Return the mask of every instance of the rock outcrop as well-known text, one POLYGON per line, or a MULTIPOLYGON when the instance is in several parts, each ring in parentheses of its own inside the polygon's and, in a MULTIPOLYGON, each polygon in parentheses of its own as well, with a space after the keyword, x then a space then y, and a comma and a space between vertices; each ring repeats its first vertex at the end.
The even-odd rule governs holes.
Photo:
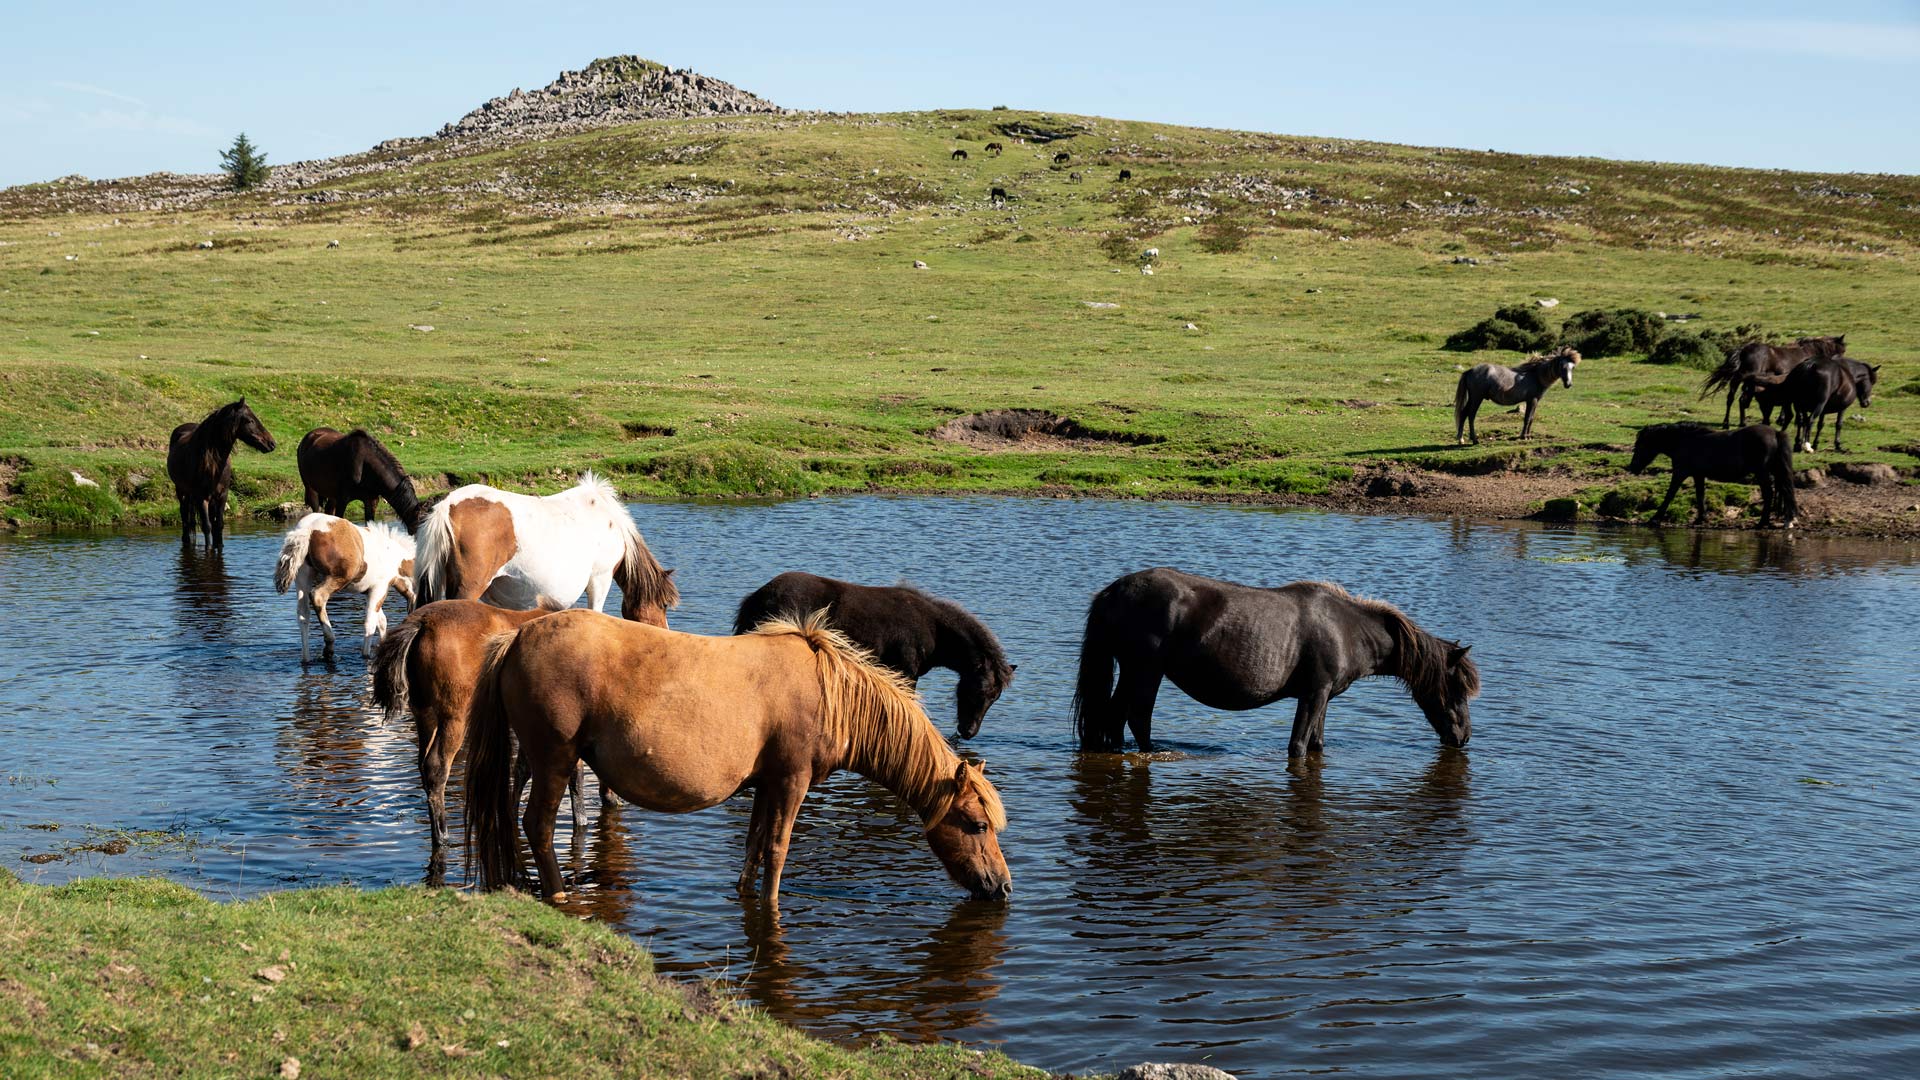
POLYGON ((554 133, 652 119, 780 113, 782 108, 728 83, 684 69, 675 70, 633 55, 598 59, 582 70, 565 72, 545 87, 530 93, 519 90, 491 100, 440 130, 435 137, 445 140, 554 133))

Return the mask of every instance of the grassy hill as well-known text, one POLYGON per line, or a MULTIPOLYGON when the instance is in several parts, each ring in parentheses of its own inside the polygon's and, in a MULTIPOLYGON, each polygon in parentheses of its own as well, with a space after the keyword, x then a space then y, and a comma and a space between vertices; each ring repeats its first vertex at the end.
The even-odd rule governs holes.
POLYGON ((284 445, 270 457, 239 451, 237 497, 248 508, 297 498, 292 444, 310 426, 366 426, 431 487, 481 478, 551 488, 590 465, 638 496, 783 495, 868 488, 1336 498, 1355 491, 1354 474, 1380 463, 1462 477, 1491 473, 1530 498, 1612 487, 1637 424, 1721 415, 1694 396, 1703 371, 1629 356, 1587 360, 1572 389, 1549 394, 1529 444, 1502 410, 1482 412, 1482 446, 1453 448, 1450 401, 1460 365, 1516 355, 1444 352, 1443 340, 1502 305, 1558 298, 1551 319, 1584 309, 1630 307, 1700 315, 1688 330, 1846 333, 1852 355, 1886 366, 1873 409, 1849 425, 1851 458, 1908 466, 1920 432, 1919 178, 1804 174, 1418 148, 996 110, 653 121, 494 148, 416 142, 341 161, 274 191, 222 194, 207 179, 72 180, 0 190, 0 490, 17 522, 165 521, 173 513, 162 461, 166 432, 243 393, 284 445), (1073 421, 1046 438, 935 437, 956 416, 1022 408, 1073 421), (71 469, 103 483, 76 488, 71 469))

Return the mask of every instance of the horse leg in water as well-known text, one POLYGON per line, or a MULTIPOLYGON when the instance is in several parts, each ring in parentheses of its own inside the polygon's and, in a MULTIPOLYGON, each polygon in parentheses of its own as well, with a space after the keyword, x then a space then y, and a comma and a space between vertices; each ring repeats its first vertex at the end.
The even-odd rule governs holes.
MULTIPOLYGON (((766 902, 777 909, 781 880, 788 853, 792 828, 808 790, 809 774, 795 773, 768 779, 761 790, 768 793, 770 800, 764 850, 766 860, 765 875, 766 902)), ((761 798, 757 791, 756 802, 761 798)))
POLYGON ((1775 507, 1775 494, 1771 463, 1762 463, 1756 471, 1756 477, 1762 500, 1761 528, 1769 527, 1775 507))
POLYGON ((1323 749, 1324 718, 1329 698, 1328 688, 1322 687, 1305 692, 1299 699, 1289 745, 1289 758, 1300 758, 1311 752, 1318 753, 1323 749))
POLYGON ((183 546, 189 546, 193 543, 196 518, 193 499, 183 493, 177 497, 181 522, 181 542, 183 546))
POLYGON ((335 637, 326 605, 336 588, 331 583, 323 582, 311 591, 312 604, 324 635, 323 659, 332 660, 335 655, 335 637))
POLYGON ((1669 488, 1661 504, 1654 514, 1653 519, 1656 523, 1664 519, 1678 491, 1685 479, 1685 475, 1676 467, 1670 481, 1669 488))
POLYGON ((1163 674, 1159 667, 1138 661, 1130 665, 1123 663, 1114 698, 1114 707, 1119 708, 1128 728, 1134 736, 1138 750, 1144 754, 1152 749, 1150 734, 1152 714, 1163 674))
POLYGON ((213 550, 224 550, 224 513, 226 506, 226 496, 224 492, 208 498, 206 502, 213 550))
POLYGON ((301 640, 301 656, 303 665, 309 662, 309 624, 313 617, 309 594, 309 582, 305 581, 304 566, 300 575, 296 581, 296 616, 301 640))
POLYGON ((570 744, 556 742, 550 746, 544 760, 531 765, 531 791, 522 820, 522 827, 538 869, 543 895, 553 899, 565 898, 564 883, 553 847, 553 836, 560 797, 574 773, 578 758, 576 749, 570 744))
POLYGON ((774 797, 770 794, 772 783, 763 781, 756 784, 746 844, 744 865, 736 883, 736 891, 743 896, 753 895, 754 880, 767 852, 774 797))
POLYGON ((388 587, 387 582, 376 583, 366 595, 366 611, 364 616, 361 649, 363 657, 370 657, 387 631, 387 622, 384 611, 384 603, 388 587))
MULTIPOLYGON (((576 835, 582 835, 587 825, 587 816, 582 799, 582 794, 587 766, 584 760, 577 760, 568 784, 568 790, 573 825, 576 835)), ((514 803, 518 805, 530 776, 530 765, 525 755, 519 755, 515 761, 514 774, 514 803)), ((617 797, 603 784, 603 799, 614 800, 617 806, 617 797)), ((441 786, 444 792, 444 779, 441 786)))

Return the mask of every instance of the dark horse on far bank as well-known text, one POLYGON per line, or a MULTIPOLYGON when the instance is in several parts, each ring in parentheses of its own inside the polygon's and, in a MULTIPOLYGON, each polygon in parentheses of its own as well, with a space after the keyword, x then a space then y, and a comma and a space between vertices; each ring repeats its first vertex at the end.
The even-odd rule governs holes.
POLYGON ((775 577, 742 601, 735 617, 734 634, 745 634, 769 619, 789 617, 802 621, 815 610, 826 609, 831 627, 871 652, 877 662, 915 682, 935 667, 956 671, 957 730, 963 739, 976 736, 986 713, 1008 686, 1017 665, 1009 664, 996 637, 979 619, 955 603, 907 586, 865 586, 802 572, 786 572, 775 577))
POLYGON ((1794 410, 1796 447, 1805 452, 1815 452, 1826 415, 1835 415, 1834 451, 1844 452, 1841 441, 1845 410, 1856 403, 1863 409, 1869 407, 1880 368, 1842 356, 1811 359, 1795 366, 1782 383, 1782 391, 1794 410))
POLYGON ((1740 403, 1740 425, 1746 426, 1747 411, 1755 396, 1753 385, 1744 382, 1750 375, 1772 376, 1785 375, 1803 361, 1817 357, 1838 357, 1845 353, 1845 335, 1802 338, 1789 345, 1773 345, 1763 342, 1750 342, 1731 351, 1721 365, 1705 378, 1699 396, 1703 399, 1720 388, 1726 388, 1726 407, 1722 428, 1730 428, 1734 401, 1738 395, 1740 403))
POLYGON ((376 517, 376 505, 383 497, 390 504, 409 533, 416 532, 421 507, 411 480, 392 453, 367 431, 358 428, 344 434, 327 426, 310 430, 296 450, 298 468, 305 491, 305 504, 311 509, 344 518, 349 502, 361 501, 367 524, 376 517))
POLYGON ((1541 399, 1555 381, 1571 388, 1574 367, 1580 362, 1580 354, 1569 346, 1548 354, 1532 356, 1517 368, 1488 363, 1480 364, 1461 374, 1457 385, 1455 406, 1456 444, 1461 443, 1465 432, 1477 443, 1476 417, 1482 403, 1489 400, 1501 406, 1520 406, 1523 414, 1521 438, 1528 437, 1541 399))
POLYGON ((213 550, 224 549, 224 514, 233 477, 230 458, 235 442, 243 442, 264 453, 272 452, 278 444, 242 398, 214 411, 199 423, 180 424, 171 434, 167 458, 167 469, 175 488, 180 512, 183 546, 192 544, 196 522, 213 550))
POLYGON ((1704 523, 1706 481, 1758 483, 1762 497, 1761 528, 1768 527, 1776 510, 1790 529, 1797 516, 1791 450, 1786 436, 1767 423, 1722 432, 1696 423, 1670 423, 1645 427, 1638 433, 1628 471, 1641 474, 1659 454, 1668 456, 1674 466, 1667 494, 1653 517, 1662 520, 1683 483, 1690 477, 1695 482, 1695 526, 1704 523))
POLYGON ((1162 677, 1208 708, 1238 711, 1260 708, 1284 697, 1298 700, 1288 751, 1290 759, 1322 750, 1326 704, 1361 677, 1392 676, 1404 683, 1445 746, 1462 748, 1470 737, 1469 701, 1479 692, 1479 673, 1465 646, 1426 632, 1391 604, 1354 597, 1330 582, 1298 582, 1276 588, 1260 588, 1207 578, 1163 567, 1123 576, 1096 595, 1088 613, 1074 704, 1074 720, 1082 751, 1118 751, 1129 728, 1141 752, 1151 751, 1151 717, 1162 677))

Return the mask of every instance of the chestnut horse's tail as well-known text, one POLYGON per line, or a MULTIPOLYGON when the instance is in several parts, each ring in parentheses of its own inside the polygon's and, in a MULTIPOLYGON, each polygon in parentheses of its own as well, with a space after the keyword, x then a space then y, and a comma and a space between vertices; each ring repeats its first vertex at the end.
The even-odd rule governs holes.
POLYGON ((424 625, 421 618, 410 616, 384 637, 377 648, 373 662, 373 700, 385 709, 385 720, 396 723, 410 702, 408 667, 411 650, 424 625))
POLYGON ((486 655, 470 707, 466 784, 466 840, 478 866, 481 888, 489 890, 516 885, 520 883, 520 838, 515 816, 517 804, 512 776, 514 755, 509 722, 499 690, 499 670, 518 633, 517 629, 489 637, 485 647, 486 655))
POLYGON ((1119 751, 1124 738, 1124 717, 1114 706, 1113 687, 1116 652, 1112 642, 1107 613, 1103 610, 1108 598, 1104 589, 1092 602, 1087 617, 1072 708, 1074 728, 1082 751, 1119 751))
POLYGON ((450 500, 443 499, 417 524, 415 565, 413 581, 417 604, 423 604, 447 598, 446 594, 449 565, 455 556, 455 536, 452 523, 450 500))

